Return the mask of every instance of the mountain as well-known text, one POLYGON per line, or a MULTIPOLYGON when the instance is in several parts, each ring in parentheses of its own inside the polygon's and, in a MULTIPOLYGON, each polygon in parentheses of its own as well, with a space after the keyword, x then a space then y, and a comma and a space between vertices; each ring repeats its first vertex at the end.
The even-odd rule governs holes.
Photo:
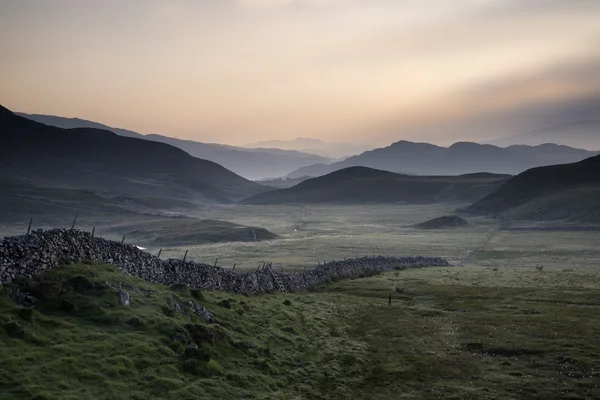
POLYGON ((264 141, 247 144, 244 148, 257 149, 264 149, 275 148, 289 150, 294 150, 338 159, 357 154, 367 150, 368 146, 345 143, 329 143, 318 139, 308 138, 297 138, 289 141, 279 140, 264 141))
POLYGON ((342 169, 355 166, 361 166, 407 174, 434 175, 458 175, 483 171, 492 173, 507 174, 516 174, 533 167, 569 162, 575 162, 600 153, 551 144, 546 144, 538 146, 513 146, 505 148, 468 142, 458 142, 447 148, 425 143, 417 143, 405 141, 399 141, 387 147, 375 149, 333 164, 326 165, 318 164, 301 168, 288 175, 288 179, 304 176, 321 176, 342 169))
POLYGON ((600 150, 600 120, 578 120, 531 131, 507 137, 497 139, 488 143, 500 146, 508 146, 517 144, 526 145, 537 145, 545 143, 552 143, 593 150, 600 150))
POLYGON ((288 203, 295 204, 318 203, 410 203, 414 204, 444 202, 471 202, 484 197, 505 182, 511 176, 488 174, 474 174, 459 176, 416 176, 402 175, 390 172, 363 167, 350 167, 321 177, 310 179, 290 188, 271 191, 255 195, 242 201, 243 204, 277 204, 288 203))
POLYGON ((179 148, 193 156, 215 162, 243 177, 254 180, 258 179, 273 178, 283 176, 299 168, 317 163, 329 163, 333 161, 329 158, 298 151, 275 149, 250 149, 210 143, 204 143, 174 138, 155 134, 143 135, 133 131, 111 127, 95 122, 81 119, 35 114, 16 113, 17 115, 48 125, 67 129, 76 128, 96 128, 111 131, 121 136, 130 137, 166 143, 179 148))
POLYGON ((0 179, 23 181, 30 185, 70 189, 84 189, 91 190, 102 196, 139 195, 209 202, 229 203, 266 190, 262 185, 244 179, 214 162, 195 158, 180 149, 161 143, 135 138, 119 136, 112 132, 93 128, 64 129, 42 124, 16 115, 0 105, 0 179))
POLYGON ((570 220, 582 222, 600 222, 600 155, 575 163, 549 166, 530 169, 514 177, 486 197, 470 206, 465 210, 470 212, 499 215, 506 215, 514 219, 539 220, 570 220))

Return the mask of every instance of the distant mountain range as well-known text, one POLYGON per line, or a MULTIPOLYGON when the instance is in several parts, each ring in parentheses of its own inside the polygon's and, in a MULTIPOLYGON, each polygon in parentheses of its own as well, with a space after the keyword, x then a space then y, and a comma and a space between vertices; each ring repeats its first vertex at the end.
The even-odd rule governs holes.
POLYGON ((575 163, 534 168, 515 176, 486 197, 470 206, 467 211, 477 213, 507 216, 512 219, 544 221, 559 220, 568 220, 580 222, 600 223, 600 155, 591 158, 575 163))
POLYGON ((416 176, 402 175, 390 172, 363 167, 350 167, 321 177, 310 179, 290 188, 275 190, 255 195, 242 201, 243 204, 255 204, 259 205, 272 204, 344 203, 351 204, 376 203, 412 203, 416 204, 444 202, 472 202, 482 198, 493 191, 510 178, 510 175, 480 174, 472 174, 460 176, 416 176))
POLYGON ((417 143, 405 141, 399 141, 387 147, 371 150, 332 164, 317 164, 299 169, 289 174, 287 178, 298 178, 304 176, 316 177, 349 167, 360 166, 407 174, 432 175, 458 175, 479 172, 486 172, 504 174, 516 174, 533 167, 556 164, 574 162, 596 155, 600 153, 552 144, 533 146, 518 145, 505 148, 468 142, 458 142, 447 148, 426 143, 417 143))
POLYGON ((110 131, 91 128, 64 129, 46 125, 18 116, 0 105, 0 180, 15 182, 26 185, 71 189, 88 189, 102 196, 137 195, 217 203, 230 203, 268 189, 263 186, 247 180, 213 162, 196 158, 181 150, 167 144, 135 138, 119 136, 110 131))
POLYGON ((552 143, 586 149, 593 150, 600 150, 600 120, 579 120, 556 125, 490 141, 487 143, 499 146, 524 145, 539 145, 545 143, 552 143))
POLYGON ((48 125, 67 129, 78 128, 91 128, 107 130, 122 136, 166 143, 179 148, 195 157, 216 162, 235 173, 246 178, 255 180, 259 179, 272 178, 283 176, 299 168, 317 163, 331 163, 333 159, 312 154, 291 150, 284 150, 273 148, 250 149, 224 145, 191 141, 153 134, 144 135, 130 130, 110 127, 96 122, 75 118, 67 118, 56 116, 34 114, 16 113, 17 115, 48 125))
POLYGON ((276 148, 288 150, 294 150, 338 159, 343 158, 357 154, 373 148, 367 146, 348 143, 333 143, 325 142, 321 140, 312 138, 298 138, 286 141, 282 140, 263 141, 248 144, 243 147, 253 149, 276 148))

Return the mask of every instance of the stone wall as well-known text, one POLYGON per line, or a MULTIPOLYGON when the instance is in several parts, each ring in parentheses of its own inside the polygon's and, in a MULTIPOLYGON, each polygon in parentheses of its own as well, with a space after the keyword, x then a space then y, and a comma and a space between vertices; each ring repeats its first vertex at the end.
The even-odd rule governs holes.
POLYGON ((89 260, 115 265, 122 273, 136 276, 148 281, 167 285, 182 283, 193 287, 249 294, 274 291, 279 290, 275 275, 279 278, 285 290, 291 292, 309 289, 317 285, 344 278, 354 278, 397 269, 434 266, 449 266, 448 261, 435 257, 369 257, 330 262, 319 266, 309 271, 292 274, 278 274, 268 269, 247 273, 238 273, 231 270, 205 264, 175 259, 161 260, 133 246, 99 238, 93 238, 90 233, 74 230, 55 229, 47 231, 37 230, 28 235, 4 238, 0 243, 0 283, 8 283, 17 277, 23 275, 33 277, 41 274, 46 269, 56 267, 67 261, 78 262, 89 260))

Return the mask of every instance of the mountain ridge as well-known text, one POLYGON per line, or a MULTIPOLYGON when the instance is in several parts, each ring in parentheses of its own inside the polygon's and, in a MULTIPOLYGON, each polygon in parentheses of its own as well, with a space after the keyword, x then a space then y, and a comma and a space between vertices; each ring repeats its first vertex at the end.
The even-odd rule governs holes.
POLYGON ((270 149, 250 149, 213 143, 206 143, 176 138, 155 134, 143 134, 125 129, 112 127, 98 122, 77 118, 70 118, 51 115, 37 114, 15 113, 20 116, 46 125, 69 129, 76 128, 93 128, 107 130, 121 136, 141 139, 164 143, 181 149, 194 157, 204 159, 215 162, 243 177, 254 180, 259 179, 274 178, 285 175, 300 167, 318 163, 330 163, 332 159, 312 154, 292 150, 270 149))
POLYGON ((377 148, 332 164, 317 164, 299 169, 287 175, 288 179, 303 176, 321 176, 345 168, 359 166, 385 170, 399 173, 425 175, 459 175, 480 172, 487 172, 513 175, 533 167, 578 161, 600 153, 558 145, 548 144, 537 146, 520 146, 504 148, 487 144, 481 144, 473 142, 458 142, 448 147, 444 147, 431 144, 401 140, 383 148, 377 148))
POLYGON ((6 108, 0 107, 0 177, 21 180, 34 185, 70 189, 87 189, 108 195, 147 195, 207 202, 230 203, 268 189, 238 175, 211 161, 195 158, 178 148, 162 143, 118 135, 110 131, 91 128, 64 129, 42 124, 16 115, 6 108))
POLYGON ((496 190, 467 208, 466 212, 500 215, 507 214, 514 219, 552 220, 563 219, 578 220, 582 222, 600 222, 600 162, 600 156, 595 156, 575 163, 554 165, 530 169, 510 179, 496 190))
POLYGON ((279 204, 336 203, 354 204, 377 203, 383 204, 398 203, 424 204, 442 202, 471 202, 482 198, 511 177, 507 175, 481 174, 472 174, 461 176, 422 176, 404 175, 382 170, 359 166, 342 169, 323 176, 306 180, 292 187, 264 192, 250 197, 241 201, 242 204, 254 204, 258 205, 279 204))
POLYGON ((580 119, 566 122, 532 130, 522 133, 499 138, 487 142, 485 143, 501 146, 507 146, 523 144, 528 145, 536 145, 549 142, 572 147, 578 147, 590 150, 600 150, 600 120, 590 119, 580 119))

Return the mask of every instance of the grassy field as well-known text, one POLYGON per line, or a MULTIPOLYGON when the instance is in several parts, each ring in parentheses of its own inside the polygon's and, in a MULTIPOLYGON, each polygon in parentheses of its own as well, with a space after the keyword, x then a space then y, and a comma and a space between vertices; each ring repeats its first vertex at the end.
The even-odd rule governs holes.
POLYGON ((309 293, 244 297, 218 292, 197 293, 145 283, 134 278, 122 276, 111 267, 95 265, 77 265, 47 273, 46 282, 63 282, 60 298, 43 301, 34 312, 14 304, 4 288, 0 300, 0 359, 4 360, 0 380, 2 399, 138 399, 167 398, 223 399, 240 398, 269 399, 592 399, 600 397, 598 361, 600 357, 600 311, 599 270, 588 267, 569 271, 528 268, 493 269, 478 266, 425 269, 393 272, 370 278, 338 282, 309 293), (215 314, 217 324, 209 325, 194 316, 189 320, 172 309, 175 297, 199 302, 215 314), (121 306, 113 288, 122 287, 134 296, 130 307, 121 306), (192 338, 200 349, 185 351, 184 338, 192 338), (388 306, 388 295, 392 293, 392 305, 388 306))
MULTIPOLYGON (((196 246, 190 252, 204 262, 220 256, 220 264, 239 262, 250 266, 264 259, 290 270, 319 261, 369 254, 409 255, 414 254, 445 256, 465 266, 396 271, 369 278, 336 282, 307 293, 242 296, 220 292, 199 292, 150 284, 118 273, 113 267, 91 264, 73 265, 47 272, 43 279, 52 289, 33 311, 17 305, 8 295, 8 286, 0 290, 0 398, 6 399, 315 399, 600 399, 600 245, 600 232, 498 231, 496 221, 469 218, 470 226, 453 230, 419 231, 407 226, 452 212, 453 206, 414 207, 308 208, 302 217, 299 208, 212 208, 197 217, 229 220, 238 223, 263 226, 281 236, 278 240, 250 244, 240 243, 196 246), (215 314, 216 324, 209 325, 194 315, 189 318, 174 311, 175 296, 182 301, 197 301, 215 314), (120 305, 116 292, 120 286, 133 295, 130 308, 120 305), (191 339, 199 349, 185 350, 191 339)), ((165 249, 176 256, 183 248, 165 249)))
MULTIPOLYGON (((414 224, 451 213, 459 206, 455 204, 440 204, 436 205, 336 206, 309 206, 305 208, 290 206, 243 206, 210 208, 196 214, 199 218, 225 219, 239 224, 263 227, 278 235, 280 239, 256 243, 226 243, 191 246, 175 246, 162 250, 165 257, 179 258, 189 249, 188 258, 212 264, 217 257, 221 266, 232 266, 235 262, 239 268, 254 269, 264 261, 273 262, 276 267, 286 271, 315 266, 320 262, 369 255, 425 255, 446 257, 457 263, 473 248, 480 246, 498 227, 496 221, 480 218, 470 218, 471 226, 457 230, 424 231, 409 227, 414 224)), ((148 246, 155 253, 159 248, 148 246)))

